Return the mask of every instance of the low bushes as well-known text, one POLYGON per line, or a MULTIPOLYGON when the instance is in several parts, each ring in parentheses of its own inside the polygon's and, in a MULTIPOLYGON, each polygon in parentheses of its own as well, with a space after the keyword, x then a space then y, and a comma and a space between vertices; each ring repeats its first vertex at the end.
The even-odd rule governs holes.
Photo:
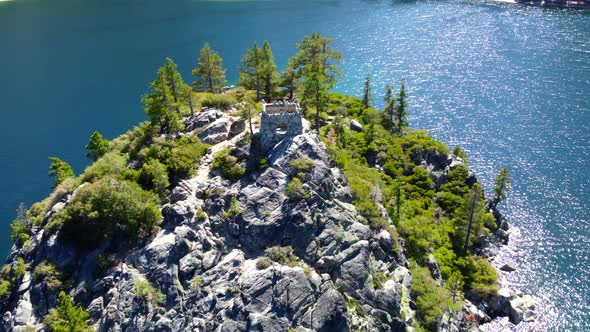
POLYGON ((139 280, 134 282, 135 297, 141 300, 150 305, 155 306, 160 303, 162 303, 164 299, 164 295, 157 289, 146 280, 139 280))
POLYGON ((230 180, 234 181, 242 177, 245 173, 245 169, 239 164, 238 160, 235 156, 231 155, 231 150, 228 148, 224 148, 215 155, 212 164, 212 168, 215 169, 220 170, 224 177, 230 180))
POLYGON ((222 94, 202 93, 200 102, 203 107, 213 108, 223 110, 228 110, 236 103, 236 99, 232 95, 228 94, 222 94))
POLYGON ((61 288, 63 283, 62 280, 62 274, 58 271, 54 265, 46 261, 44 261, 37 265, 33 272, 33 276, 35 281, 45 283, 49 291, 53 291, 57 290, 61 288))
POLYGON ((94 248, 107 241, 123 236, 131 240, 138 240, 150 235, 153 229, 161 221, 161 214, 158 205, 159 198, 153 193, 145 191, 137 184, 133 182, 107 177, 94 183, 84 186, 65 208, 51 217, 48 227, 49 231, 62 227, 60 235, 63 240, 82 248, 94 248), (79 234, 84 234, 83 238, 79 234))

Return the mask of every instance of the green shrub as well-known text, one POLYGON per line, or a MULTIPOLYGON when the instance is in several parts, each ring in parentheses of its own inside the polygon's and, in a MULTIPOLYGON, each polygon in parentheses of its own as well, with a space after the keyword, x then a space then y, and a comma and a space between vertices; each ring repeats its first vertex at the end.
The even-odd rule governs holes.
POLYGON ((25 273, 27 268, 27 265, 22 257, 17 257, 17 258, 13 264, 12 269, 13 279, 17 280, 24 276, 25 273))
POLYGON ((31 228, 32 221, 28 217, 24 205, 20 204, 17 210, 17 216, 10 226, 11 228, 11 238, 13 242, 18 246, 22 246, 25 242, 29 240, 30 236, 31 228))
POLYGON ((202 94, 201 105, 205 107, 223 110, 229 110, 236 103, 236 99, 232 95, 228 94, 220 94, 206 93, 202 94))
POLYGON ((224 217, 229 219, 233 219, 237 217, 237 216, 241 214, 241 209, 237 200, 235 196, 232 196, 230 202, 230 208, 226 211, 224 213, 224 217))
POLYGON ((154 157, 167 167, 169 171, 171 182, 178 178, 183 179, 193 175, 197 165, 198 159, 205 155, 209 146, 203 143, 196 137, 186 135, 175 141, 167 141, 163 144, 159 145, 152 145, 149 149, 154 149, 155 154, 154 157))
POLYGON ((0 303, 6 303, 10 298, 12 290, 12 287, 10 282, 6 280, 2 279, 0 279, 0 303))
POLYGON ((492 267, 486 259, 476 256, 469 256, 458 259, 457 264, 464 278, 464 285, 467 290, 471 289, 479 296, 486 299, 496 295, 499 288, 497 284, 498 278, 496 270, 492 267))
POLYGON ((292 266, 296 264, 298 260, 296 256, 294 255, 292 246, 274 246, 266 249, 265 252, 266 256, 271 260, 280 264, 285 265, 292 266))
POLYGON ((62 225, 60 235, 62 239, 81 248, 95 248, 101 244, 112 239, 116 236, 124 235, 132 241, 139 240, 151 235, 153 229, 160 221, 162 216, 158 207, 159 198, 155 194, 145 191, 137 184, 132 182, 119 180, 110 177, 106 177, 94 183, 83 187, 65 208, 51 217, 48 227, 48 231, 53 231, 62 225), (79 234, 84 234, 83 238, 79 234))
POLYGON ((141 185, 143 189, 150 190, 159 195, 162 199, 168 196, 168 188, 170 185, 167 167, 156 159, 151 159, 142 165, 141 169, 139 170, 137 182, 141 185))
POLYGON ((111 152, 106 154, 91 165, 87 167, 80 177, 80 182, 93 182, 103 178, 107 176, 113 176, 121 178, 123 173, 128 170, 127 166, 128 160, 124 155, 119 154, 115 152, 111 152))
POLYGON ((256 261, 256 268, 259 270, 263 270, 271 266, 273 262, 270 258, 265 256, 260 256, 262 257, 258 257, 256 261))
POLYGON ((377 272, 372 275, 372 284, 374 289, 378 289, 382 288, 384 283, 388 280, 387 276, 382 272, 377 272))
POLYGON ((153 286, 146 280, 138 280, 134 282, 135 297, 144 301, 150 305, 155 306, 164 301, 164 295, 157 289, 153 286))
POLYGON ((73 331, 80 332, 90 332, 94 330, 85 322, 89 318, 89 314, 80 306, 77 306, 72 303, 72 298, 61 291, 57 300, 57 306, 49 310, 49 312, 44 319, 44 324, 49 327, 51 331, 60 332, 69 332, 73 331))
POLYGON ((245 173, 245 169, 241 167, 239 163, 237 158, 231 155, 231 150, 228 148, 224 148, 215 155, 212 164, 212 168, 220 170, 225 178, 234 181, 242 177, 245 173))
POLYGON ((293 160, 288 164, 290 165, 292 169, 294 174, 302 179, 304 178, 305 174, 311 171, 315 166, 315 164, 311 159, 307 158, 298 158, 293 160))
POLYGON ((468 163, 468 158, 467 153, 458 145, 454 148, 452 153, 456 156, 460 158, 466 163, 468 163))
POLYGON ((195 216, 197 220, 201 221, 205 221, 207 217, 207 215, 203 209, 202 208, 198 208, 196 211, 195 216))
POLYGON ((349 297, 347 301, 347 312, 354 315, 355 314, 360 317, 366 317, 367 313, 363 306, 358 303, 354 298, 350 297, 349 297))
POLYGON ((138 152, 152 140, 153 130, 149 122, 143 122, 138 125, 124 134, 113 140, 111 147, 111 151, 120 153, 121 154, 128 154, 130 160, 136 160, 138 152))
POLYGON ((303 184, 301 180, 298 178, 293 178, 286 188, 286 193, 290 200, 294 201, 298 201, 309 198, 310 194, 307 190, 303 188, 303 184))
POLYGON ((46 261, 44 261, 37 265, 33 272, 33 277, 36 282, 44 282, 46 285, 48 290, 52 292, 62 287, 62 274, 58 271, 54 265, 46 261))
POLYGON ((417 313, 426 328, 433 331, 437 329, 438 323, 444 312, 452 303, 450 296, 447 289, 438 285, 436 281, 432 277, 428 269, 420 266, 414 266, 411 270, 413 280, 411 292, 412 296, 415 300, 417 307, 417 313))

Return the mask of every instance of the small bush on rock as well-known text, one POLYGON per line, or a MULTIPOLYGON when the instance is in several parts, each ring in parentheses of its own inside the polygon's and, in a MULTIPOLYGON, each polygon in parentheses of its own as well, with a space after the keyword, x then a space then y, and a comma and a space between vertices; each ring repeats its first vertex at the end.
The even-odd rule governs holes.
POLYGON ((139 280, 134 283, 135 297, 142 300, 151 305, 155 306, 160 303, 162 303, 164 299, 164 295, 157 289, 153 286, 146 280, 139 280))
POLYGON ((46 261, 43 261, 34 269, 33 274, 34 280, 37 282, 43 282, 46 284, 48 291, 54 291, 62 287, 62 276, 60 272, 56 269, 55 265, 52 264, 46 261))
POLYGON ((241 214, 241 209, 237 200, 235 196, 232 196, 232 197, 230 201, 230 207, 228 210, 224 212, 224 217, 231 219, 236 218, 237 216, 241 214))
POLYGON ((220 170, 226 179, 234 181, 238 179, 245 174, 245 169, 241 167, 236 157, 231 155, 231 152, 229 148, 225 148, 216 154, 212 163, 212 168, 220 170))
POLYGON ((266 249, 265 252, 266 256, 271 260, 275 262, 279 263, 283 265, 293 266, 298 262, 297 257, 293 253, 293 248, 290 246, 274 246, 266 249))
POLYGON ((11 284, 8 280, 0 279, 0 303, 5 303, 9 300, 11 293, 12 289, 11 284))
POLYGON ((286 193, 290 200, 297 201, 309 198, 310 196, 309 192, 303 188, 303 184, 301 180, 298 178, 293 178, 289 184, 288 184, 286 189, 286 193))
POLYGON ((307 158, 298 158, 293 160, 288 164, 290 165, 292 169, 294 174, 300 178, 304 178, 305 174, 311 171, 315 166, 314 162, 311 159, 307 158))
POLYGON ((271 266, 273 262, 272 261, 269 257, 263 256, 259 257, 258 257, 256 261, 256 268, 259 270, 263 270, 271 266))

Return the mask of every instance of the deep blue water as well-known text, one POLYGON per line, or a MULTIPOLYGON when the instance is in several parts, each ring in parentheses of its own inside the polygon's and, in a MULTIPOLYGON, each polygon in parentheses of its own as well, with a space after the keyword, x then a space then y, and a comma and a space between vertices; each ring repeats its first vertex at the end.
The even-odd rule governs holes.
POLYGON ((139 99, 167 55, 175 59, 188 83, 201 45, 207 40, 223 57, 230 81, 237 81, 237 66, 243 53, 254 41, 270 40, 278 65, 283 67, 304 35, 316 31, 337 39, 334 47, 343 52, 343 78, 335 90, 360 96, 365 71, 373 75, 375 103, 380 106, 384 86, 405 77, 411 96, 411 125, 429 130, 434 137, 452 146, 459 143, 469 151, 471 165, 489 192, 494 174, 504 165, 512 169, 514 190, 502 208, 520 233, 510 240, 515 251, 506 251, 500 259, 513 260, 519 269, 505 279, 540 298, 538 323, 518 326, 520 330, 590 330, 590 166, 590 15, 577 11, 453 1, 363 1, 359 0, 241 1, 119 1, 112 0, 52 1, 16 0, 0 3, 0 242, 0 255, 9 251, 9 225, 19 201, 29 205, 49 194, 48 156, 58 156, 72 164, 78 173, 87 165, 84 147, 91 132, 99 129, 108 139, 119 135, 144 118, 139 99))

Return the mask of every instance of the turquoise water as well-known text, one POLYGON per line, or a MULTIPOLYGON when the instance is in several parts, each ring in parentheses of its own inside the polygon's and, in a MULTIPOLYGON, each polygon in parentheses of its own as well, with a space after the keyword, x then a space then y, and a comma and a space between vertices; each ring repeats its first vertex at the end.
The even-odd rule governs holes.
POLYGON ((166 55, 174 58, 188 82, 200 48, 206 40, 223 55, 230 82, 237 80, 237 66, 243 53, 254 40, 270 40, 278 64, 283 67, 303 35, 315 31, 336 38, 335 47, 343 52, 343 78, 335 90, 360 96, 365 71, 373 75, 375 103, 380 107, 384 85, 405 77, 411 93, 411 126, 427 129, 438 139, 450 145, 461 144, 469 152, 471 165, 488 191, 494 175, 502 165, 511 168, 515 187, 503 209, 520 233, 510 242, 516 251, 506 251, 501 258, 514 261, 519 269, 506 280, 541 298, 538 323, 518 326, 520 330, 590 330, 590 193, 590 15, 577 11, 453 1, 339 1, 335 0, 267 1, 19 1, 0 2, 0 180, 0 254, 6 254, 9 249, 8 225, 19 202, 30 204, 49 193, 48 156, 58 156, 71 163, 78 173, 88 164, 83 147, 94 129, 112 139, 144 118, 139 98, 166 55))

